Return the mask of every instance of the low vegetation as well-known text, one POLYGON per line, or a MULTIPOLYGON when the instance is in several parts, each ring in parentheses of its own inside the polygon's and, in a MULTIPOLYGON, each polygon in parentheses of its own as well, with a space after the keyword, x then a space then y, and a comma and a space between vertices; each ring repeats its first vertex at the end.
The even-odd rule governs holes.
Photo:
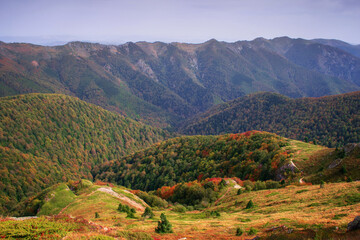
MULTIPOLYGON (((0 233, 6 234, 1 236, 19 236, 24 233, 23 228, 30 229, 35 226, 42 239, 60 239, 64 237, 71 239, 109 239, 122 237, 126 239, 179 239, 183 238, 192 239, 237 239, 241 237, 248 239, 259 236, 263 239, 304 239, 344 239, 353 236, 353 232, 346 232, 348 223, 354 219, 360 206, 359 190, 360 186, 359 182, 327 183, 325 188, 319 188, 319 185, 289 185, 276 189, 266 189, 254 191, 245 191, 238 196, 235 185, 228 184, 223 187, 217 201, 202 210, 194 210, 184 206, 187 211, 173 211, 174 205, 164 209, 158 210, 152 209, 153 218, 128 218, 127 213, 118 211, 119 204, 132 208, 131 206, 112 195, 96 190, 102 187, 101 185, 94 185, 78 191, 77 200, 63 209, 62 213, 77 217, 71 219, 65 215, 19 221, 4 219, 0 220, 0 233), (245 209, 251 200, 255 204, 254 208, 245 209), (95 218, 95 213, 99 214, 99 218, 95 218)), ((142 215, 148 215, 150 209, 143 211, 136 211, 142 215)), ((28 236, 37 239, 34 232, 27 231, 28 236)), ((111 186, 118 191, 122 187, 111 186)))
POLYGON ((88 224, 88 222, 82 218, 72 219, 66 216, 59 216, 55 217, 49 218, 42 217, 34 219, 24 220, 6 220, 0 221, 0 238, 11 239, 62 239, 70 233, 73 232, 90 232, 94 230, 94 227, 88 224))

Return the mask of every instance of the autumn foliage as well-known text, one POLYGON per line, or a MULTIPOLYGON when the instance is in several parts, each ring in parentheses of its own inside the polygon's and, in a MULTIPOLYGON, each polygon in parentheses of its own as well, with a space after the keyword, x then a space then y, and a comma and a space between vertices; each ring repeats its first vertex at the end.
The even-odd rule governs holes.
POLYGON ((286 151, 283 147, 288 145, 289 141, 274 134, 256 131, 251 131, 245 133, 214 136, 190 136, 174 138, 155 145, 147 149, 117 160, 106 163, 94 168, 93 173, 96 179, 109 182, 115 182, 120 185, 135 189, 139 189, 148 191, 159 189, 159 194, 166 199, 174 193, 174 186, 179 183, 184 182, 200 181, 207 179, 216 183, 222 178, 229 178, 236 177, 236 181, 241 183, 240 179, 244 180, 249 179, 254 181, 259 180, 263 180, 274 179, 279 166, 291 157, 291 153, 286 151))
POLYGON ((169 137, 168 133, 162 130, 150 127, 121 116, 75 98, 63 95, 49 94, 30 94, 11 97, 0 98, 0 214, 12 209, 18 202, 39 192, 43 189, 59 182, 64 182, 70 179, 92 178, 90 171, 94 165, 116 159, 169 137))

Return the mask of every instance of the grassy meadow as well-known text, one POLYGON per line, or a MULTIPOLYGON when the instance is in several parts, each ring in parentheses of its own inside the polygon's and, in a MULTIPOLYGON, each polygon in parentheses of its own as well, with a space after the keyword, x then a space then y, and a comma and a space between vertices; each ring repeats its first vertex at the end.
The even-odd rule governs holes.
MULTIPOLYGON (((322 189, 319 185, 290 185, 285 188, 245 192, 238 195, 237 190, 230 184, 222 190, 220 199, 206 209, 181 212, 176 212, 174 205, 164 209, 152 209, 155 215, 154 219, 145 219, 141 217, 142 211, 137 210, 134 218, 129 218, 126 213, 117 211, 119 203, 127 204, 128 199, 141 204, 142 201, 122 187, 93 184, 77 192, 75 198, 71 201, 62 210, 58 211, 59 204, 52 205, 55 210, 49 210, 48 204, 43 206, 47 213, 59 211, 57 217, 42 217, 35 219, 20 221, 7 220, 3 219, 0 223, 0 237, 11 239, 11 232, 21 229, 21 225, 27 225, 32 222, 38 225, 40 239, 183 239, 251 239, 258 236, 264 239, 352 239, 354 233, 346 233, 347 224, 360 214, 360 182, 351 182, 347 183, 326 183, 322 189), (154 231, 161 213, 165 213, 173 228, 173 233, 159 234, 154 231), (110 189, 122 196, 129 197, 125 201, 106 192, 98 191, 102 188, 110 189), (251 199, 255 205, 247 210, 246 205, 251 199), (242 236, 235 236, 238 228, 242 231, 242 236), (213 215, 212 212, 218 212, 220 216, 213 215), (48 225, 55 229, 51 231, 48 225)), ((60 194, 65 189, 60 185, 57 190, 60 194)), ((42 208, 38 215, 44 213, 42 208)), ((51 199, 48 203, 57 201, 51 199)))

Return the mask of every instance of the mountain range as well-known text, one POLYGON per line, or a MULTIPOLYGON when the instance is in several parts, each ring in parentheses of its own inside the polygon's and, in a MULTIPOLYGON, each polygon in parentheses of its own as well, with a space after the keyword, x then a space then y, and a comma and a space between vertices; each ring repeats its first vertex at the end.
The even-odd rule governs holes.
POLYGON ((42 46, 23 43, 0 43, 0 238, 45 239, 251 239, 356 239, 360 231, 350 227, 360 205, 360 56, 360 47, 337 40, 319 39, 309 40, 281 37, 273 39, 258 38, 252 41, 222 42, 212 39, 201 44, 131 42, 119 45, 73 42, 60 46, 42 46), (37 216, 33 219, 3 217, 8 216, 37 216))
POLYGON ((83 100, 155 126, 172 128, 188 118, 204 111, 215 105, 258 91, 267 91, 279 93, 293 98, 304 97, 317 97, 360 90, 360 61, 356 46, 333 40, 307 40, 282 37, 270 40, 259 38, 252 41, 240 41, 232 43, 222 42, 213 39, 201 44, 131 42, 120 45, 108 45, 80 42, 73 42, 60 46, 49 47, 20 43, 0 43, 0 97, 24 93, 38 92, 47 93, 60 93, 78 97, 83 100))

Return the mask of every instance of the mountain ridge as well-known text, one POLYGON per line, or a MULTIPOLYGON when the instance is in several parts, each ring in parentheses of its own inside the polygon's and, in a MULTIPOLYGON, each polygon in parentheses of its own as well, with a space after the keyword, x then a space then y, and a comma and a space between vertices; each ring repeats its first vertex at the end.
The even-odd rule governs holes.
POLYGON ((360 128, 358 109, 360 109, 360 91, 357 92, 313 98, 306 98, 292 99, 279 94, 266 92, 251 94, 220 105, 215 106, 206 112, 195 117, 184 123, 179 132, 190 134, 214 134, 233 133, 254 130, 260 130, 272 132, 279 134, 285 137, 301 140, 307 139, 312 142, 312 140, 331 147, 340 146, 352 142, 359 142, 360 128))
POLYGON ((232 43, 223 42, 213 39, 201 44, 129 42, 121 45, 106 45, 94 43, 74 42, 59 46, 49 47, 19 43, 10 44, 0 43, 0 96, 4 96, 32 92, 53 92, 76 96, 83 100, 155 126, 172 128, 184 120, 208 109, 214 105, 240 97, 252 92, 269 91, 281 93, 291 97, 318 96, 343 93, 359 89, 360 59, 340 49, 308 40, 283 37, 269 40, 261 38, 250 41, 240 41, 232 43), (306 48, 321 47, 321 51, 312 55, 298 49, 306 48), (314 65, 307 64, 310 60, 314 65))

